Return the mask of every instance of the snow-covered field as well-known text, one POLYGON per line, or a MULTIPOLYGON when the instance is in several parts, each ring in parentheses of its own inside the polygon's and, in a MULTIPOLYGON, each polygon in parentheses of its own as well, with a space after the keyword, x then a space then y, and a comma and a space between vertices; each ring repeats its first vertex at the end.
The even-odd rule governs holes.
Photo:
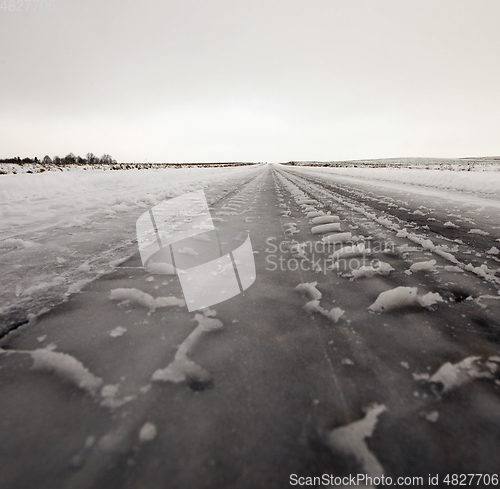
POLYGON ((0 333, 37 314, 80 289, 85 284, 106 272, 136 251, 135 221, 142 212, 166 199, 203 188, 211 199, 221 198, 234 183, 254 174, 259 168, 252 166, 231 168, 205 168, 130 170, 111 171, 100 169, 87 170, 79 168, 63 172, 55 171, 33 174, 28 173, 0 175, 0 262, 2 269, 0 280, 1 297, 0 308, 0 333))
POLYGON ((500 196, 500 166, 483 167, 481 171, 458 171, 451 169, 441 170, 437 169, 407 168, 381 168, 327 167, 299 167, 299 170, 304 170, 333 175, 340 176, 399 183, 444 189, 456 190, 500 196))
POLYGON ((294 166, 348 168, 397 168, 437 170, 462 171, 500 171, 500 157, 461 158, 457 159, 443 158, 430 158, 420 157, 418 158, 394 158, 372 159, 325 162, 311 161, 303 161, 290 163, 287 165, 294 166))
POLYGON ((86 171, 93 172, 97 170, 102 171, 137 170, 180 169, 195 168, 237 167, 240 166, 254 165, 254 163, 230 163, 226 162, 216 163, 186 163, 182 164, 178 163, 139 163, 135 162, 123 163, 66 164, 44 163, 10 163, 0 162, 0 175, 9 174, 21 174, 25 173, 30 174, 34 173, 55 172, 79 172, 86 171))

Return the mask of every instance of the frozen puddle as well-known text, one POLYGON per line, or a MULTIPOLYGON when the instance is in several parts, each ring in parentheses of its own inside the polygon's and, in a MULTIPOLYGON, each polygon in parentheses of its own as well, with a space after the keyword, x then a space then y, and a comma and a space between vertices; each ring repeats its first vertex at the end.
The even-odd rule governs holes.
POLYGON ((211 385, 211 378, 209 373, 204 369, 189 359, 188 355, 203 333, 222 328, 223 324, 218 319, 197 313, 194 320, 198 321, 198 325, 184 341, 179 347, 175 355, 173 362, 165 368, 156 370, 152 376, 152 381, 161 381, 178 383, 186 380, 193 390, 202 390, 211 385))

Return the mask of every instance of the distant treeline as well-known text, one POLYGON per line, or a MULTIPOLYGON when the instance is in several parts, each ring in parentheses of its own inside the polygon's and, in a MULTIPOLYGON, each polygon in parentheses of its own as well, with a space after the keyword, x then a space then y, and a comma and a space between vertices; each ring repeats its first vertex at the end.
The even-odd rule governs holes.
POLYGON ((19 157, 0 159, 0 175, 11 173, 15 174, 20 173, 39 173, 57 170, 63 171, 81 168, 85 170, 93 169, 106 170, 154 169, 173 168, 207 168, 253 165, 257 163, 247 162, 215 162, 193 163, 174 163, 158 162, 152 163, 142 162, 123 162, 119 163, 108 154, 104 154, 101 158, 97 157, 92 153, 88 153, 84 159, 71 153, 62 158, 55 156, 52 158, 47 155, 40 160, 38 157, 32 158, 27 157, 22 159, 19 157))
POLYGON ((55 156, 52 158, 47 155, 40 159, 37 157, 31 158, 27 157, 22 159, 18 156, 13 158, 6 158, 0 159, 0 164, 5 163, 21 165, 26 164, 46 166, 85 165, 103 165, 116 167, 114 169, 146 168, 169 167, 175 168, 192 167, 210 167, 231 166, 252 165, 257 164, 252 162, 224 162, 184 163, 171 163, 163 162, 151 163, 129 162, 119 163, 108 154, 105 154, 100 158, 91 153, 87 153, 86 157, 76 156, 72 153, 70 153, 64 157, 55 156))
POLYGON ((62 158, 56 155, 52 159, 49 155, 45 155, 41 160, 38 157, 32 158, 27 157, 22 159, 18 156, 13 158, 8 158, 0 159, 0 163, 29 164, 36 164, 49 165, 53 164, 58 165, 73 165, 102 164, 117 164, 116 160, 112 158, 110 154, 103 154, 100 158, 92 153, 87 153, 86 157, 77 156, 72 153, 70 153, 62 158))

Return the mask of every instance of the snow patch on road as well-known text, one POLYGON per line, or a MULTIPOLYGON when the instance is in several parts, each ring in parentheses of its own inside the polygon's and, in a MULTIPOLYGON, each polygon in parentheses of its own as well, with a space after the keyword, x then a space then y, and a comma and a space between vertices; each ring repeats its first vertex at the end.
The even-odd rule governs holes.
MULTIPOLYGON (((339 216, 333 215, 323 215, 315 217, 312 219, 312 223, 316 225, 332 223, 336 223, 340 222, 339 216)), ((311 216, 307 216, 305 217, 309 217, 311 216)))
POLYGON ((311 228, 311 233, 314 234, 323 234, 329 232, 340 232, 341 230, 341 224, 338 222, 330 222, 332 223, 320 224, 322 225, 317 225, 311 228))
POLYGON ((138 435, 139 440, 141 443, 149 441, 153 441, 156 438, 157 434, 157 429, 155 425, 151 422, 146 422, 141 428, 138 435))
POLYGON ((359 256, 363 256, 367 254, 371 254, 371 251, 365 247, 364 243, 361 243, 357 245, 346 246, 334 252, 330 257, 334 261, 344 258, 350 258, 359 256))
POLYGON ((327 236, 324 236, 321 241, 325 244, 333 243, 337 243, 350 242, 353 240, 352 233, 350 232, 345 232, 343 233, 331 234, 327 236))
POLYGON ((421 270, 430 271, 436 271, 436 260, 430 260, 428 261, 424 261, 415 263, 411 265, 409 270, 412 272, 423 271, 421 270))
POLYGON ((385 312, 404 307, 419 305, 425 307, 429 307, 443 300, 439 293, 434 293, 430 292, 422 296, 418 296, 418 287, 407 287, 402 286, 380 293, 377 299, 368 309, 374 312, 385 312))
POLYGON ((32 351, 22 350, 5 350, 0 348, 0 354, 27 354, 31 356, 33 361, 32 370, 50 371, 55 373, 62 378, 72 383, 78 387, 89 392, 93 396, 104 381, 102 379, 94 375, 79 361, 71 355, 59 352, 55 352, 48 349, 37 349, 32 351))
POLYGON ((342 427, 332 430, 327 436, 327 443, 333 452, 341 452, 347 455, 353 455, 361 466, 361 471, 370 477, 380 477, 385 474, 383 468, 375 456, 369 449, 366 443, 366 439, 372 436, 378 421, 378 417, 387 410, 385 405, 375 404, 368 408, 365 415, 362 419, 342 427))
POLYGON ((355 364, 354 363, 351 359, 347 358, 343 358, 341 361, 341 364, 343 365, 347 365, 351 366, 355 364))
POLYGON ((316 218, 324 215, 324 213, 323 211, 319 211, 313 210, 315 211, 309 211, 306 216, 308 218, 316 218))
POLYGON ((390 274, 394 269, 391 265, 385 262, 378 262, 377 266, 363 266, 351 272, 352 276, 351 280, 355 280, 363 277, 370 278, 376 275, 386 276, 390 274))
POLYGON ((189 359, 188 354, 203 333, 222 328, 223 324, 219 319, 206 317, 214 311, 210 311, 205 315, 196 313, 195 319, 199 324, 184 341, 179 347, 174 357, 174 361, 164 369, 159 369, 154 372, 152 376, 152 381, 168 381, 177 383, 185 380, 189 380, 197 382, 206 382, 210 381, 210 376, 207 371, 189 359))
POLYGON ((315 312, 320 313, 332 322, 337 323, 342 316, 344 315, 345 311, 338 307, 335 307, 329 310, 326 309, 320 306, 320 302, 318 298, 317 300, 312 300, 306 303, 303 308, 307 313, 311 314, 315 312))
POLYGON ((100 403, 101 406, 106 407, 113 409, 120 407, 125 404, 135 399, 136 396, 131 395, 121 398, 117 397, 119 389, 119 385, 109 385, 109 384, 102 387, 101 392, 101 396, 103 399, 100 403))
POLYGON ((308 283, 302 283, 296 286, 294 290, 295 290, 308 297, 309 300, 317 300, 321 299, 322 295, 322 294, 316 287, 318 283, 316 282, 312 282, 308 283))
POLYGON ((447 392, 455 389, 475 379, 485 378, 490 379, 494 378, 491 372, 482 370, 478 363, 481 357, 477 356, 471 356, 455 364, 448 362, 444 364, 429 378, 429 382, 435 383, 439 383, 443 385, 443 392, 447 392))
POLYGON ((86 390, 94 395, 96 391, 102 384, 104 380, 94 375, 79 361, 70 355, 63 353, 51 351, 44 349, 38 349, 31 352, 25 352, 30 354, 33 360, 33 369, 51 371, 57 374, 63 378, 70 381, 80 388, 86 390))
POLYGON ((468 234, 476 234, 485 236, 489 236, 489 232, 484 231, 480 229, 472 229, 468 231, 468 234))
POLYGON ((497 270, 490 269, 486 264, 480 265, 482 266, 476 267, 470 263, 465 265, 464 269, 473 273, 480 277, 485 279, 489 281, 498 283, 500 282, 496 276, 497 270))
POLYGON ((438 421, 439 417, 439 412, 437 411, 433 411, 429 412, 422 412, 421 414, 426 420, 430 422, 435 423, 438 421))
POLYGON ((112 337, 118 337, 123 335, 127 330, 127 329, 121 326, 117 326, 117 327, 110 331, 109 334, 112 337))
POLYGON ((118 288, 110 290, 110 300, 129 301, 132 303, 140 305, 147 308, 152 312, 159 308, 177 306, 184 307, 186 302, 182 299, 178 299, 174 296, 153 298, 150 294, 144 292, 138 289, 132 288, 118 288))

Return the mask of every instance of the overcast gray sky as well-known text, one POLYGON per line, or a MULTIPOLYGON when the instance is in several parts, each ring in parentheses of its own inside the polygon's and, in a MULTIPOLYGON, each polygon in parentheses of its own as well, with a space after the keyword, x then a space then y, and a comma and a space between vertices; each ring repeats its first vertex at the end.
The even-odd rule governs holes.
POLYGON ((23 0, 6 0, 7 10, 0 9, 0 157, 78 154, 109 153, 119 161, 255 161, 332 160, 405 156, 450 157, 500 155, 500 0, 51 0, 55 10, 40 11, 42 4, 23 0), (14 5, 24 11, 9 11, 14 5))

